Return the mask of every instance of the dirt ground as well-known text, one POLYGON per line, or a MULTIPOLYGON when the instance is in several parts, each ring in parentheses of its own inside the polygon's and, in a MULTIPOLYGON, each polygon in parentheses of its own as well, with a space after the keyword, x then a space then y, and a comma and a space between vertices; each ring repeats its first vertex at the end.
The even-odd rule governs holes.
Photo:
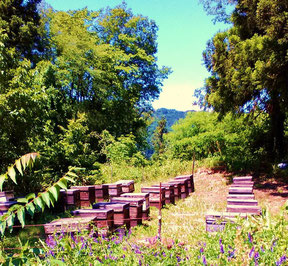
MULTIPOLYGON (((199 169, 194 175, 195 191, 195 196, 202 198, 202 200, 208 204, 213 202, 215 206, 219 206, 219 209, 224 210, 226 206, 226 199, 231 178, 231 174, 226 172, 219 172, 211 170, 203 169, 199 169)), ((259 206, 263 208, 267 208, 271 214, 277 214, 282 206, 283 206, 288 199, 288 185, 272 179, 260 182, 255 180, 254 191, 255 197, 258 202, 259 206)))

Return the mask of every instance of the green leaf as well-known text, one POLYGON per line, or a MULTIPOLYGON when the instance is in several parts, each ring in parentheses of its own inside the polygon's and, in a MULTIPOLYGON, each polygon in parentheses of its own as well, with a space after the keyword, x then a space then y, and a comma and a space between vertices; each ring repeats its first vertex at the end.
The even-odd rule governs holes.
POLYGON ((22 226, 23 229, 25 225, 25 208, 23 207, 21 208, 17 211, 17 217, 20 222, 22 226))
POLYGON ((15 170, 13 166, 10 166, 8 169, 8 174, 15 184, 17 184, 16 179, 16 174, 15 170))
POLYGON ((25 206, 25 207, 29 214, 33 217, 35 212, 35 207, 33 203, 33 202, 30 203, 25 206))
POLYGON ((5 235, 4 234, 6 227, 6 220, 2 220, 4 221, 0 221, 0 231, 1 235, 5 235))
POLYGON ((43 213, 45 207, 43 202, 40 196, 36 197, 38 198, 35 198, 34 202, 35 206, 42 210, 43 213))
POLYGON ((49 191, 53 196, 56 202, 58 200, 59 192, 60 191, 59 186, 53 186, 47 190, 49 190, 49 191))
POLYGON ((67 264, 62 261, 57 259, 50 259, 50 264, 52 265, 63 266, 67 264))
POLYGON ((22 165, 21 164, 21 160, 19 159, 15 161, 16 167, 20 174, 23 176, 22 165))
POLYGON ((75 181, 71 178, 66 175, 64 178, 68 181, 73 182, 71 183, 75 183, 75 181))
POLYGON ((59 180, 56 184, 60 187, 66 190, 67 188, 67 181, 63 178, 59 180))
POLYGON ((15 218, 15 214, 13 213, 11 213, 6 220, 7 225, 10 230, 11 233, 13 231, 13 227, 15 218))
POLYGON ((25 155, 21 157, 21 161, 23 168, 24 171, 28 165, 30 159, 30 155, 29 154, 25 154, 25 155))
POLYGON ((46 204, 50 209, 50 196, 49 192, 44 192, 46 193, 42 193, 41 196, 42 199, 46 204))
POLYGON ((26 203, 24 204, 28 203, 28 202, 27 198, 20 198, 16 200, 18 201, 16 202, 22 203, 26 203))
POLYGON ((77 174, 74 173, 69 171, 67 174, 68 175, 74 177, 78 178, 76 177, 78 177, 77 174))
POLYGON ((26 198, 28 201, 35 198, 36 197, 35 193, 29 193, 26 197, 26 198))
POLYGON ((2 192, 3 188, 3 184, 6 179, 7 179, 7 175, 5 174, 1 175, 0 176, 0 189, 2 192))

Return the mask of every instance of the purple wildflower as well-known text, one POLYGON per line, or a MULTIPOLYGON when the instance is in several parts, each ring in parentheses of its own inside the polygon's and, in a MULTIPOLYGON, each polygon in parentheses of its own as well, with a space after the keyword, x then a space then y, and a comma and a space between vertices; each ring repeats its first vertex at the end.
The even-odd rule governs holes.
POLYGON ((286 255, 284 255, 277 261, 276 262, 276 266, 280 266, 281 265, 285 262, 287 258, 286 255))
POLYGON ((139 258, 139 266, 142 266, 142 262, 139 258))
POLYGON ((204 265, 207 265, 206 257, 203 255, 202 261, 204 265))
POLYGON ((53 249, 56 245, 57 243, 54 237, 50 235, 49 234, 48 239, 47 237, 45 241, 48 247, 53 249))
POLYGON ((265 252, 265 250, 262 244, 261 249, 262 250, 260 251, 265 252))
POLYGON ((204 253, 204 250, 202 246, 200 249, 200 253, 204 253))
POLYGON ((251 244, 253 241, 251 233, 249 231, 248 235, 248 239, 251 244))
POLYGON ((255 249, 254 246, 253 246, 250 251, 249 256, 251 258, 253 254, 255 249))
POLYGON ((224 253, 224 248, 222 244, 220 244, 220 251, 223 255, 224 253))

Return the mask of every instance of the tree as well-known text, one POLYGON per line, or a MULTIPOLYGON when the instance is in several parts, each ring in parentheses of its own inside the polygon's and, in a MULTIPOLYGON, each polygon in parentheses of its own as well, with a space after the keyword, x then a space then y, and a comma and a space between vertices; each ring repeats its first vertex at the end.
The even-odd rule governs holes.
POLYGON ((165 118, 163 116, 158 122, 158 124, 155 130, 152 138, 152 142, 154 147, 154 152, 155 150, 154 156, 155 158, 155 155, 159 155, 164 153, 165 149, 164 134, 166 134, 168 131, 166 127, 167 122, 165 118))
MULTIPOLYGON (((204 62, 211 75, 205 82, 205 86, 202 90, 205 94, 205 102, 206 106, 211 107, 216 111, 223 115, 231 111, 235 113, 249 113, 265 112, 269 114, 270 134, 270 154, 274 160, 283 156, 285 150, 284 139, 284 124, 288 110, 288 71, 288 58, 287 54, 288 50, 288 2, 285 0, 238 0, 235 8, 230 17, 233 26, 227 31, 218 33, 208 42, 206 50, 203 54, 204 58, 204 62)), ((212 3, 218 2, 216 1, 205 1, 212 3)))

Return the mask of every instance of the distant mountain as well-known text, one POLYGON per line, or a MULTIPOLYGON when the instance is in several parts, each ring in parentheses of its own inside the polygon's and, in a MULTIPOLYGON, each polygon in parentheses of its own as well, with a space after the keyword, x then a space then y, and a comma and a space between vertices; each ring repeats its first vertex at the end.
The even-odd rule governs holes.
MULTIPOLYGON (((168 131, 172 131, 172 126, 180 119, 185 118, 188 112, 195 112, 193 111, 178 111, 174 109, 171 109, 162 108, 155 110, 152 115, 154 119, 153 123, 148 127, 148 139, 147 137, 148 142, 151 146, 152 148, 152 136, 157 126, 159 120, 163 117, 165 118, 167 122, 167 126, 166 126, 168 131)), ((147 157, 150 157, 153 153, 153 147, 152 149, 150 148, 146 153, 147 157)))

